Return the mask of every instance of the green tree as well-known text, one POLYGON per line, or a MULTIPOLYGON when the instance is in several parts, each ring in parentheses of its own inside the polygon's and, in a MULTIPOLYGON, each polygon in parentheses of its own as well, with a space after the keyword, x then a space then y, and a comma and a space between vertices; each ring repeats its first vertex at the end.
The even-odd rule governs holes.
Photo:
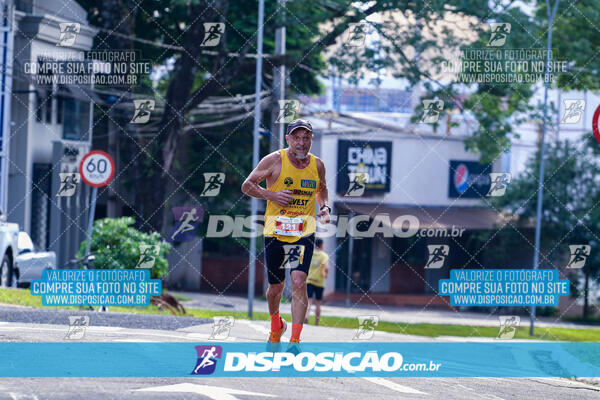
MULTIPOLYGON (((137 2, 128 0, 99 2, 90 0, 80 0, 92 24, 102 28, 96 39, 96 46, 115 49, 130 48, 140 50, 142 58, 151 60, 155 65, 165 65, 175 61, 155 95, 166 103, 156 137, 137 144, 137 153, 143 153, 144 160, 134 162, 136 181, 145 180, 155 184, 137 187, 145 203, 137 207, 153 228, 165 232, 169 205, 189 201, 189 196, 178 183, 185 181, 194 166, 187 164, 192 158, 186 153, 210 154, 217 147, 206 141, 198 148, 190 148, 185 138, 190 136, 207 137, 213 130, 183 129, 197 121, 189 112, 211 96, 253 93, 255 58, 246 55, 256 52, 257 4, 255 0, 226 1, 178 0, 160 0, 149 2, 137 2), (204 40, 204 22, 224 22, 226 29, 218 47, 208 49, 198 45, 204 40)), ((420 1, 350 2, 346 0, 330 0, 322 3, 292 0, 283 3, 287 19, 287 54, 285 58, 266 56, 265 61, 265 88, 272 84, 272 68, 283 63, 289 66, 291 96, 296 93, 314 94, 321 90, 316 77, 325 71, 324 53, 329 47, 339 42, 341 34, 353 23, 357 23, 372 15, 396 12, 417 20, 416 24, 404 24, 390 19, 373 26, 385 34, 386 41, 357 49, 345 46, 332 59, 346 72, 355 75, 366 67, 373 69, 392 67, 413 83, 427 78, 429 66, 405 52, 409 46, 420 52, 438 48, 440 39, 454 45, 453 33, 447 30, 439 34, 438 41, 423 37, 422 29, 432 30, 433 21, 449 15, 466 15, 484 22, 491 9, 477 1, 420 1), (347 57, 352 57, 356 60, 347 64, 347 57)), ((273 55, 276 12, 281 3, 266 1, 264 53, 273 55)), ((227 153, 242 148, 248 155, 250 142, 242 145, 238 139, 251 127, 246 122, 225 126, 231 133, 220 146, 227 153)), ((148 90, 147 86, 135 90, 148 90)))
MULTIPOLYGON (((168 273, 168 263, 166 256, 171 248, 170 244, 162 240, 159 232, 143 233, 132 227, 135 218, 129 217, 122 218, 107 218, 95 221, 91 241, 90 251, 95 257, 94 268, 103 269, 129 269, 137 267, 140 257, 140 245, 159 245, 158 254, 154 255, 154 265, 151 270, 151 278, 160 278, 168 273)), ((85 253, 86 241, 83 241, 77 254, 78 258, 82 259, 85 253)))
MULTIPOLYGON (((584 317, 590 316, 589 297, 589 284, 591 280, 600 278, 600 255, 597 249, 600 242, 600 187, 597 180, 600 175, 600 167, 596 153, 597 144, 590 134, 590 139, 577 143, 568 140, 549 143, 547 147, 546 162, 546 170, 543 183, 544 189, 540 259, 540 265, 544 268, 556 268, 571 276, 574 280, 578 280, 577 270, 564 269, 569 259, 569 245, 580 244, 591 244, 592 250, 582 271, 583 275, 584 317)), ((506 255, 513 255, 519 246, 534 249, 530 239, 519 230, 524 227, 532 227, 535 221, 539 167, 539 152, 529 160, 523 173, 513 178, 504 196, 491 198, 492 207, 504 210, 517 217, 516 221, 499 231, 487 233, 488 237, 495 236, 493 252, 506 255)), ((574 295, 578 296, 577 286, 573 285, 574 295)))

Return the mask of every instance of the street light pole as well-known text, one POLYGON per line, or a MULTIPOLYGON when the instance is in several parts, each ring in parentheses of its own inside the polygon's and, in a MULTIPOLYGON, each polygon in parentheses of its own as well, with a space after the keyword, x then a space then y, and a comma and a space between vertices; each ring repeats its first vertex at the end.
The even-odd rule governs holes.
MULTIPOLYGON (((547 106, 549 82, 549 70, 551 53, 552 35, 552 31, 554 19, 558 6, 559 0, 556 0, 551 11, 550 6, 550 0, 546 0, 547 12, 549 20, 547 39, 547 49, 545 69, 544 80, 545 87, 544 92, 543 121, 542 132, 540 143, 540 160, 536 216, 535 239, 534 249, 533 268, 537 270, 539 266, 540 238, 541 234, 542 205, 543 199, 543 188, 545 156, 545 137, 547 126, 547 106)), ((530 315, 530 329, 529 333, 532 337, 534 333, 534 324, 536 312, 536 306, 532 305, 530 315)))
MULTIPOLYGON (((352 281, 351 277, 353 269, 354 240, 354 236, 357 229, 351 229, 349 233, 349 238, 348 259, 346 279, 346 306, 350 306, 351 289, 351 285, 352 281)), ((350 212, 348 218, 350 222, 354 216, 354 212, 350 212)))
POLYGON ((286 78, 286 68, 284 58, 286 51, 286 31, 285 2, 288 0, 278 0, 278 17, 277 19, 278 27, 275 32, 275 54, 281 57, 280 61, 276 61, 276 66, 273 70, 273 80, 272 123, 271 152, 285 147, 284 138, 284 123, 276 123, 279 112, 279 105, 278 100, 285 100, 286 78))
MULTIPOLYGON (((254 127, 253 132, 253 166, 258 165, 259 151, 259 130, 261 119, 261 100, 262 70, 263 36, 264 10, 264 0, 259 0, 258 21, 257 54, 255 89, 254 127)), ((255 281, 256 259, 256 235, 252 234, 250 240, 249 265, 248 292, 248 317, 252 319, 252 313, 255 281)), ((255 217, 258 209, 258 199, 252 196, 251 201, 251 219, 252 233, 257 229, 255 217)))

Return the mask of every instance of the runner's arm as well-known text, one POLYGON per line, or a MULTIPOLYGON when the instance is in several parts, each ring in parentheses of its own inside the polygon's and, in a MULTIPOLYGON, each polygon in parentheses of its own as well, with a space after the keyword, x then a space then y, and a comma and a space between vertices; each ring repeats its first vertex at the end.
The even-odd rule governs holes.
POLYGON ((327 278, 329 272, 328 263, 329 262, 326 262, 322 264, 322 268, 323 268, 322 274, 324 278, 327 278))
POLYGON ((281 190, 277 192, 262 188, 258 183, 269 177, 278 163, 280 162, 280 157, 279 153, 275 152, 263 158, 242 185, 242 192, 250 196, 272 201, 283 207, 289 204, 293 200, 292 191, 288 190, 281 190))
POLYGON ((268 200, 272 200, 272 196, 274 192, 268 190, 261 187, 259 183, 266 179, 271 174, 273 165, 275 158, 270 155, 261 160, 256 167, 245 180, 241 187, 243 193, 252 197, 268 200))
MULTIPOLYGON (((319 177, 320 185, 316 194, 316 199, 320 206, 327 205, 329 206, 328 193, 325 168, 324 163, 317 157, 317 169, 319 177)), ((324 209, 319 211, 318 217, 323 217, 326 223, 330 222, 329 214, 329 210, 324 209)))

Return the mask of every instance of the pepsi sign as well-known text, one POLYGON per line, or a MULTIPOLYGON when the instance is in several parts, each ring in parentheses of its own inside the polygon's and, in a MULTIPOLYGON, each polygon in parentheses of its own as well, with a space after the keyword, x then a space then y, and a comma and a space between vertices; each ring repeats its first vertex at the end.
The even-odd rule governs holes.
POLYGON ((489 174, 492 170, 491 164, 481 164, 476 161, 450 160, 449 173, 449 190, 448 194, 449 198, 476 198, 485 197, 491 186, 489 174))

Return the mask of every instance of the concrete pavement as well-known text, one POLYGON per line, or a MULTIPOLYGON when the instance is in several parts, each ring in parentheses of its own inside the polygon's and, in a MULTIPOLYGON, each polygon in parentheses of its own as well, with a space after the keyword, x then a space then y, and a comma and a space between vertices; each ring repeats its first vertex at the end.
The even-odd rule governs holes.
MULTIPOLYGON (((385 306, 368 306, 361 304, 352 304, 348 307, 342 304, 322 305, 322 315, 355 318, 359 315, 377 315, 380 321, 414 324, 418 323, 449 324, 477 326, 490 326, 499 327, 498 314, 479 313, 468 311, 452 311, 393 307, 385 306)), ((248 307, 247 297, 190 292, 184 292, 170 291, 170 293, 177 294, 190 298, 192 300, 182 303, 187 307, 217 310, 222 311, 247 311, 248 307)), ((536 326, 543 327, 579 328, 598 329, 600 334, 600 326, 591 326, 558 321, 554 318, 541 317, 536 320, 536 326)), ((257 312, 268 312, 267 301, 254 299, 253 310, 257 312)), ((291 313, 291 308, 290 304, 281 303, 280 308, 281 313, 291 313)), ((522 316, 522 320, 527 318, 522 316)))

